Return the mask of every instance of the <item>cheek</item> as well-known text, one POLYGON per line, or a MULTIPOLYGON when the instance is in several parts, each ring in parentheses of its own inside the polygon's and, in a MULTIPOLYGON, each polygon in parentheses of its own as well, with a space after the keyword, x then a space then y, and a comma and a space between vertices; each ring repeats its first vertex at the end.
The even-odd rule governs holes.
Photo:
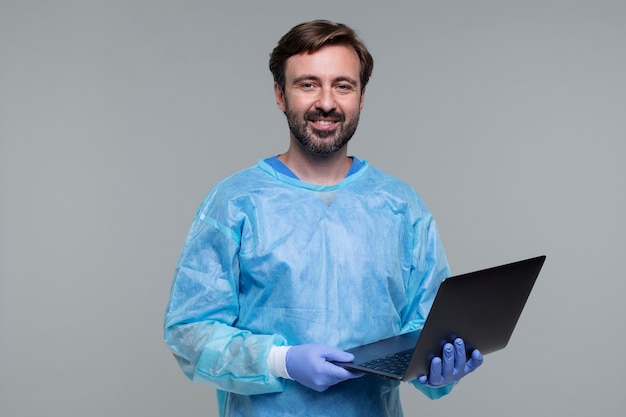
POLYGON ((359 103, 350 107, 350 112, 348 112, 354 116, 354 117, 358 117, 360 114, 363 108, 362 103, 359 103))
POLYGON ((348 100, 344 100, 338 101, 338 103, 343 111, 347 114, 351 114, 360 113, 363 107, 363 101, 360 97, 356 98, 353 97, 348 100))
POLYGON ((287 111, 293 114, 303 116, 310 111, 315 111, 316 109, 315 103, 309 102, 300 101, 296 100, 297 101, 289 101, 285 106, 287 111))

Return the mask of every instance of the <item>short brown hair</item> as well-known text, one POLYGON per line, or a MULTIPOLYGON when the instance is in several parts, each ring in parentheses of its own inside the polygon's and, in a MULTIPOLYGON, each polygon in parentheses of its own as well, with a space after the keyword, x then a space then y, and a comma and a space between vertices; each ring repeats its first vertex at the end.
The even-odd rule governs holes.
POLYGON ((284 90, 285 86, 284 70, 287 59, 294 55, 314 52, 328 45, 347 45, 352 47, 358 55, 360 62, 360 73, 361 91, 365 88, 372 73, 374 63, 373 58, 354 30, 344 24, 332 22, 327 20, 316 20, 296 25, 280 39, 270 56, 269 67, 277 84, 284 90))

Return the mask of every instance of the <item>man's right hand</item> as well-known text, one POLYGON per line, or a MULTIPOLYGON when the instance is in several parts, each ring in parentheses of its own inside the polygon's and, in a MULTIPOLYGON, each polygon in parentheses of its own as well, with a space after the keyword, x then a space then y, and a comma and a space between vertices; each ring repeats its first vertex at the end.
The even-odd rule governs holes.
POLYGON ((347 362, 351 362, 355 357, 351 354, 335 348, 318 344, 304 344, 290 347, 286 355, 286 369, 290 377, 311 389, 321 392, 338 383, 350 379, 357 378, 365 374, 358 372, 353 372, 333 364, 328 361, 347 362))

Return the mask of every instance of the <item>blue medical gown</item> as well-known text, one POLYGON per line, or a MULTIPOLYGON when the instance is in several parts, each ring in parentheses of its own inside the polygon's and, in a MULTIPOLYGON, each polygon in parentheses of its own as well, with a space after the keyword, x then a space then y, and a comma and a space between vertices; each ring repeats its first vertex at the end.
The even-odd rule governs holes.
MULTIPOLYGON (((216 186, 203 202, 194 219, 177 265, 165 318, 165 340, 185 374, 193 381, 205 383, 217 389, 220 416, 285 416, 289 415, 342 416, 402 416, 398 382, 372 376, 342 382, 321 393, 309 389, 294 381, 277 378, 270 373, 266 357, 272 346, 320 343, 345 349, 421 328, 441 281, 450 274, 435 221, 421 199, 410 186, 361 160, 362 168, 334 186, 321 186, 303 182, 277 171, 262 159, 258 164, 228 177, 216 186)), ((431 389, 415 383, 428 397, 437 398, 448 393, 451 387, 431 389)))

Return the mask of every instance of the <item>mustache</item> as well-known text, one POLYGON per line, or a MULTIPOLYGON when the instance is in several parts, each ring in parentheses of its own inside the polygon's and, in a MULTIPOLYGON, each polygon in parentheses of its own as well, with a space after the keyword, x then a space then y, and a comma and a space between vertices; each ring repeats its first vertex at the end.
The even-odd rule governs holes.
POLYGON ((306 121, 323 119, 336 121, 341 122, 345 121, 345 117, 343 114, 333 110, 326 112, 321 111, 317 110, 318 111, 309 111, 304 114, 304 117, 306 121))

